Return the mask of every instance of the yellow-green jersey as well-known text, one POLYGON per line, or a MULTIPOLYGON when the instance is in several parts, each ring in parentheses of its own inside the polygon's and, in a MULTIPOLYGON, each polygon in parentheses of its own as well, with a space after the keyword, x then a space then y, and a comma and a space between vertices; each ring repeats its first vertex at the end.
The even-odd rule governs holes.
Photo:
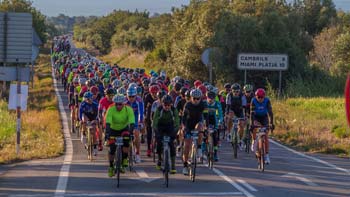
POLYGON ((106 115, 106 124, 110 124, 110 128, 114 130, 118 130, 119 131, 125 128, 129 125, 131 124, 135 124, 135 120, 134 113, 132 108, 128 106, 124 106, 119 112, 116 108, 115 105, 111 105, 108 109, 106 115))

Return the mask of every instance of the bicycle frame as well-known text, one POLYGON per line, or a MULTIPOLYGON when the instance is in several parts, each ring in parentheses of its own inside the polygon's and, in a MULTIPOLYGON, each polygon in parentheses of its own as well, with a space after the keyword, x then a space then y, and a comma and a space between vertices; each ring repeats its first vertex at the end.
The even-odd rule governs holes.
POLYGON ((122 159, 122 146, 124 145, 123 140, 124 142, 124 138, 122 137, 117 137, 116 140, 115 145, 117 146, 117 150, 115 156, 115 172, 117 175, 117 187, 119 188, 120 179, 120 175, 122 159))
POLYGON ((191 155, 190 173, 190 177, 193 183, 195 180, 196 171, 197 159, 197 147, 198 141, 197 143, 199 132, 197 131, 191 131, 192 144, 191 155))
POLYGON ((213 133, 214 135, 215 130, 211 124, 208 128, 207 145, 207 153, 208 157, 207 155, 208 161, 208 167, 212 169, 213 168, 214 160, 214 144, 213 137, 214 139, 213 133))
POLYGON ((93 151, 94 141, 94 137, 96 130, 96 120, 92 120, 94 121, 87 121, 86 125, 87 133, 87 137, 88 141, 87 139, 88 149, 88 158, 91 162, 93 159, 93 151))
POLYGON ((258 152, 257 158, 259 163, 258 168, 259 170, 260 168, 261 172, 264 172, 265 166, 265 153, 266 155, 265 145, 266 141, 265 143, 266 132, 268 131, 268 128, 264 127, 260 127, 256 135, 256 139, 258 144, 258 149, 257 154, 258 152))

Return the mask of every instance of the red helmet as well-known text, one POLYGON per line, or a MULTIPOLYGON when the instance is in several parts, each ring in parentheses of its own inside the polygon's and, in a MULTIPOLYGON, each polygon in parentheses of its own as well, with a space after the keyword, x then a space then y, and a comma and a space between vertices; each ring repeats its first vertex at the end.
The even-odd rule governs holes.
POLYGON ((207 91, 207 89, 204 85, 200 85, 198 88, 202 93, 202 95, 206 95, 207 91))
POLYGON ((89 78, 94 78, 94 73, 90 73, 89 76, 89 78))
POLYGON ((255 96, 263 98, 265 97, 265 90, 262 88, 260 88, 256 90, 255 95, 255 96))
POLYGON ((98 87, 94 86, 93 85, 90 89, 91 93, 95 95, 97 94, 99 90, 98 87))
POLYGON ((84 70, 84 66, 83 65, 79 65, 78 68, 79 71, 83 71, 84 70))
POLYGON ((157 85, 152 85, 151 87, 150 85, 149 92, 152 93, 157 93, 159 90, 159 86, 157 85))
POLYGON ((194 85, 197 89, 201 84, 202 86, 202 82, 199 80, 197 80, 194 82, 194 85))

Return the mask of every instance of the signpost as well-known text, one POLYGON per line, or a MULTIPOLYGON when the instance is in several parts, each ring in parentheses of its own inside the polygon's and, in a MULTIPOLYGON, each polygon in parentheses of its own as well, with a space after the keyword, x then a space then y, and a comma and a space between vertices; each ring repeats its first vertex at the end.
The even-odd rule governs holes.
MULTIPOLYGON (((0 13, 0 63, 3 63, 3 67, 1 67, 0 72, 0 80, 5 81, 17 81, 16 89, 17 95, 16 104, 17 120, 16 135, 17 133, 16 151, 17 155, 19 154, 20 140, 21 114, 21 81, 29 81, 30 74, 25 66, 26 65, 32 62, 32 44, 33 40, 32 17, 31 13, 9 13, 0 13), (11 63, 15 63, 16 67, 4 67, 11 63)), ((14 88, 12 86, 12 97, 13 93, 14 88)), ((8 106, 11 108, 13 104, 8 106)))
POLYGON ((243 70, 244 70, 244 82, 246 85, 246 76, 247 70, 260 70, 275 71, 279 71, 279 88, 278 95, 279 97, 281 93, 282 71, 288 70, 288 55, 284 54, 276 54, 254 53, 240 53, 239 55, 238 53, 237 63, 238 69, 243 70))
POLYGON ((210 60, 210 53, 211 53, 213 49, 212 48, 208 48, 202 53, 201 58, 201 59, 203 63, 204 64, 208 67, 209 73, 209 81, 212 85, 212 62, 210 60))

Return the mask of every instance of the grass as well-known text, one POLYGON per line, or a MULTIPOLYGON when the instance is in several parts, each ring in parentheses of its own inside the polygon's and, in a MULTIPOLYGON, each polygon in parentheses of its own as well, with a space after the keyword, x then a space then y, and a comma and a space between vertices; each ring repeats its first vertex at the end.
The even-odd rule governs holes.
POLYGON ((343 98, 327 98, 320 97, 316 98, 290 98, 283 100, 273 100, 273 107, 277 129, 274 132, 274 137, 283 143, 294 147, 299 150, 311 152, 327 153, 341 155, 349 155, 350 145, 350 132, 347 128, 347 123, 346 123, 344 102, 343 98))
POLYGON ((13 111, 9 112, 7 109, 7 103, 0 101, 0 121, 2 125, 0 129, 0 164, 33 159, 38 158, 49 158, 58 156, 63 154, 64 149, 63 136, 61 130, 61 125, 59 113, 57 109, 57 100, 52 83, 50 59, 48 54, 40 54, 37 65, 35 68, 34 87, 30 86, 27 107, 27 111, 22 112, 21 135, 20 154, 16 156, 16 135, 15 131, 16 125, 16 113, 13 111))

